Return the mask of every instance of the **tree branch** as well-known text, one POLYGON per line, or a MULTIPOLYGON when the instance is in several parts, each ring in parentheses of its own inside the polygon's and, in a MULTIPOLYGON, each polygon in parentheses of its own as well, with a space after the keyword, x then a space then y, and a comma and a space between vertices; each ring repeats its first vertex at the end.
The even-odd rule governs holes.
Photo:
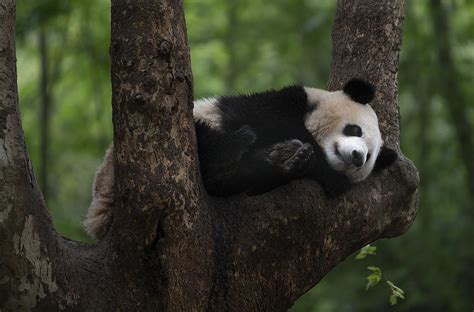
POLYGON ((199 184, 195 134, 192 113, 192 80, 185 24, 181 1, 130 1, 114 0, 112 4, 112 40, 111 44, 115 165, 115 186, 116 194, 114 215, 116 219, 112 228, 118 237, 112 239, 143 248, 154 240, 156 235, 157 223, 165 217, 174 219, 172 223, 175 231, 191 226, 197 216, 198 201, 202 191, 199 184))
POLYGON ((199 172, 194 125, 192 115, 192 80, 188 46, 182 1, 139 0, 135 1, 112 0, 112 40, 111 44, 115 165, 114 208, 114 220, 105 244, 110 244, 115 251, 130 253, 128 258, 142 261, 132 278, 136 280, 149 279, 149 283, 156 284, 160 292, 158 300, 164 308, 179 311, 204 310, 209 296, 212 265, 209 255, 212 244, 211 236, 211 225, 199 172))
POLYGON ((29 309, 36 304, 39 291, 44 295, 56 286, 51 271, 51 262, 47 255, 50 248, 57 248, 52 229, 51 219, 47 211, 40 191, 33 173, 30 161, 26 152, 24 137, 19 117, 16 74, 15 35, 15 1, 4 0, 0 2, 0 238, 0 309, 4 307, 13 310, 22 310, 29 309))
POLYGON ((215 248, 217 271, 221 274, 216 280, 225 281, 226 287, 218 287, 219 291, 213 294, 216 302, 213 310, 219 311, 230 307, 231 311, 253 311, 257 305, 263 307, 268 311, 285 311, 300 296, 320 281, 322 277, 346 257, 366 244, 383 237, 395 237, 405 232, 414 220, 416 209, 416 194, 417 180, 407 179, 415 174, 413 165, 409 162, 400 162, 388 172, 378 175, 361 184, 357 185, 351 193, 338 200, 327 199, 317 183, 310 181, 295 181, 275 191, 251 198, 243 197, 219 200, 214 211, 213 224, 220 224, 215 233, 219 235, 215 248))
POLYGON ((353 77, 364 78, 376 86, 376 97, 371 104, 379 117, 380 128, 385 142, 391 145, 399 144, 400 128, 400 119, 398 103, 398 88, 397 77, 402 35, 404 0, 374 1, 365 1, 361 3, 353 0, 339 0, 332 36, 333 44, 329 90, 340 89, 347 79, 353 77))
MULTIPOLYGON (((226 284, 226 288, 219 287, 213 294, 214 310, 225 309, 244 311, 252 311, 257 305, 271 311, 284 311, 300 296, 314 285, 336 265, 351 253, 368 243, 383 237, 395 237, 405 232, 414 221, 416 210, 417 188, 419 181, 417 170, 411 162, 400 154, 400 160, 386 172, 372 175, 367 181, 355 186, 349 194, 335 200, 326 199, 315 182, 296 181, 287 186, 254 198, 237 197, 215 202, 213 224, 221 224, 217 230, 219 238, 215 246, 216 262, 220 276, 216 279, 226 284)), ((397 85, 397 76, 403 17, 403 1, 394 0, 385 2, 341 0, 338 5, 333 33, 333 57, 329 88, 338 89, 351 77, 365 78, 376 85, 377 91, 374 107, 379 117, 380 124, 386 143, 399 147, 399 119, 397 85)))

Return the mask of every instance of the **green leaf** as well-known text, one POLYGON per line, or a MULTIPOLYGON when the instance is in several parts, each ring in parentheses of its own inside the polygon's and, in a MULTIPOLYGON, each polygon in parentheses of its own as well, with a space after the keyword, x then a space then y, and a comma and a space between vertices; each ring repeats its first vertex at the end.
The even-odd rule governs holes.
POLYGON ((356 256, 355 258, 358 260, 364 259, 365 258, 369 255, 376 255, 376 246, 372 246, 369 244, 362 248, 356 256))
POLYGON ((381 269, 378 267, 374 266, 371 266, 367 267, 367 269, 373 271, 375 273, 379 274, 381 277, 381 269))
POLYGON ((397 300, 398 298, 403 299, 405 299, 404 292, 404 291, 393 283, 391 281, 387 280, 386 283, 390 286, 391 290, 391 294, 389 300, 391 305, 393 305, 397 304, 397 300))
POLYGON ((400 295, 404 295, 404 291, 400 288, 398 287, 390 281, 388 280, 385 282, 390 286, 392 290, 396 292, 402 294, 400 295))
POLYGON ((368 282, 366 286, 366 290, 374 286, 380 282, 382 274, 380 268, 373 266, 371 266, 367 268, 368 270, 372 271, 372 275, 371 273, 367 278, 368 282))
POLYGON ((395 295, 391 295, 389 299, 390 303, 392 306, 397 304, 397 297, 395 295))

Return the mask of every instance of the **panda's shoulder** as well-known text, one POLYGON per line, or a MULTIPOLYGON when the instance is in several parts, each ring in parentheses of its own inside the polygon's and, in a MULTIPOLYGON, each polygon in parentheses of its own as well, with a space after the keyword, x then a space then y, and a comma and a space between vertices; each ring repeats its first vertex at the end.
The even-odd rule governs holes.
POLYGON ((292 85, 286 87, 259 92, 244 94, 221 96, 214 98, 209 98, 198 100, 194 102, 194 118, 196 122, 204 123, 212 128, 220 128, 226 124, 231 124, 240 122, 244 120, 251 123, 259 121, 254 119, 268 118, 272 119, 272 116, 282 116, 286 117, 299 116, 306 113, 308 109, 308 97, 304 86, 296 85, 292 85))

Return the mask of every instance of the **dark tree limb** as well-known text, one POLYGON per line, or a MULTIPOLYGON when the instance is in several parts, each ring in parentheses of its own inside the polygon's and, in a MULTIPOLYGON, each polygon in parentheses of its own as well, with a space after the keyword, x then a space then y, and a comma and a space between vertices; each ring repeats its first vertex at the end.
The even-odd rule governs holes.
POLYGON ((363 78, 375 85, 377 90, 375 99, 371 104, 378 116, 384 141, 389 144, 398 144, 400 131, 397 76, 399 61, 399 55, 401 46, 404 0, 375 1, 366 1, 360 2, 349 0, 339 0, 332 36, 333 43, 331 72, 330 76, 329 89, 340 89, 347 79, 353 77, 363 78))
MULTIPOLYGON (((0 181, 0 235, 1 260, 0 265, 0 309, 48 311, 61 308, 84 311, 257 311, 283 311, 348 255, 366 244, 382 237, 393 237, 404 233, 414 220, 416 207, 417 171, 411 162, 403 157, 389 170, 373 176, 339 199, 327 199, 316 182, 298 181, 256 197, 238 196, 222 199, 208 198, 200 180, 194 130, 191 113, 192 83, 182 1, 112 0, 112 65, 115 177, 114 219, 107 235, 99 244, 91 245, 69 241, 55 233, 34 178, 24 145, 17 103, 14 38, 14 0, 0 0, 0 181)), ((375 107, 379 115, 384 136, 389 144, 398 146, 399 126, 396 81, 401 34, 402 1, 339 1, 334 33, 334 57, 330 86, 334 89, 350 76, 361 76, 375 83, 379 90, 375 107)))
POLYGON ((50 137, 50 115, 51 101, 50 92, 51 88, 50 86, 47 41, 46 33, 42 25, 38 37, 39 44, 40 64, 40 71, 41 73, 39 86, 41 98, 40 111, 40 165, 39 178, 43 196, 47 202, 49 194, 49 187, 48 183, 49 177, 49 155, 50 143, 49 145, 50 137))
POLYGON ((182 1, 128 1, 112 0, 112 40, 111 44, 115 165, 115 191, 118 195, 114 212, 115 221, 111 230, 110 243, 123 250, 137 253, 130 259, 143 257, 145 251, 155 258, 138 273, 144 276, 155 270, 156 283, 166 283, 163 296, 164 305, 185 311, 191 306, 200 307, 206 299, 210 285, 209 274, 209 250, 212 246, 209 214, 204 207, 204 190, 200 181, 192 109, 192 79, 182 1))
POLYGON ((49 241, 52 235, 51 228, 51 219, 45 208, 43 199, 32 171, 30 160, 27 156, 23 133, 19 117, 16 74, 15 35, 15 0, 0 1, 0 174, 0 302, 14 308, 20 306, 27 308, 36 304, 36 295, 46 287, 54 288, 50 261, 44 255, 42 246, 38 240, 49 241), (19 289, 22 289, 20 298, 19 289))

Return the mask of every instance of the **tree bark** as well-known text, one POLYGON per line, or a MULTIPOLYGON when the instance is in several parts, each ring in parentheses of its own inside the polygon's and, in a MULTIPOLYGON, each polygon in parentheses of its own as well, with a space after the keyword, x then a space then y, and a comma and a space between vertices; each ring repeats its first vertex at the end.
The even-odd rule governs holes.
MULTIPOLYGON (((112 0, 112 67, 115 179, 114 219, 107 236, 99 244, 81 244, 59 236, 54 230, 29 164, 19 119, 16 84, 14 32, 14 0, 0 0, 0 180, 0 251, 0 309, 45 311, 61 309, 84 311, 285 311, 301 295, 320 281, 323 276, 355 250, 381 237, 395 237, 405 232, 415 218, 418 177, 416 169, 404 156, 389 170, 373 176, 357 186, 348 194, 337 199, 327 199, 316 182, 300 180, 260 196, 250 197, 242 195, 225 198, 210 198, 205 192, 200 179, 192 114, 192 81, 182 1, 112 0)), ((351 76, 368 77, 378 88, 376 106, 386 142, 398 147, 399 126, 396 81, 401 35, 402 1, 360 1, 338 1, 338 10, 334 27, 334 55, 330 86, 334 89, 351 76)))

